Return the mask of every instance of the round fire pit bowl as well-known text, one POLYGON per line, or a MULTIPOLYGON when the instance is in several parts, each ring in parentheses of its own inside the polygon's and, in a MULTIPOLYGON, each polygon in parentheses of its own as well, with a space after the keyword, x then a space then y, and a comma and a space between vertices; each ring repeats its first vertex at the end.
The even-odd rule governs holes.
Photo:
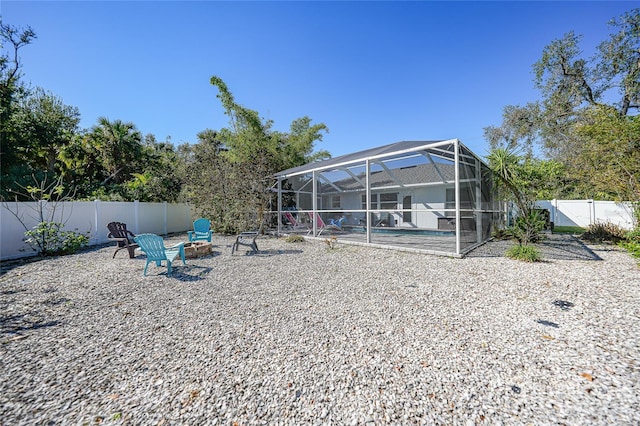
POLYGON ((204 256, 212 252, 212 244, 209 242, 199 242, 189 242, 184 244, 185 256, 187 258, 195 258, 204 256))

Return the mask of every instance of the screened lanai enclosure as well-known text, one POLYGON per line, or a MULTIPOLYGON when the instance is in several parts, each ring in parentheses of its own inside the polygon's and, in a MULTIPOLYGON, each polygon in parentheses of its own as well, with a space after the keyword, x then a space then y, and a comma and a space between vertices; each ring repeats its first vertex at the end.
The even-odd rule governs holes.
POLYGON ((285 170, 277 174, 278 233, 299 233, 312 237, 329 238, 334 235, 342 242, 460 257, 490 238, 492 230, 500 217, 499 204, 494 202, 492 178, 489 168, 457 139, 436 141, 411 141, 399 142, 285 170))

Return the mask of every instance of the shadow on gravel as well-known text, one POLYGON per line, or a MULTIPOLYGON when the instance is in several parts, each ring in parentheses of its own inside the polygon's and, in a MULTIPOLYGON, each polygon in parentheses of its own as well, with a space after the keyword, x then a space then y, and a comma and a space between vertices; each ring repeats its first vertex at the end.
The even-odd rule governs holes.
MULTIPOLYGON (((547 261, 558 260, 578 260, 599 261, 603 259, 594 252, 594 251, 577 238, 568 234, 545 234, 543 240, 535 245, 541 252, 543 260, 547 261)), ((512 246, 518 243, 508 240, 492 240, 468 253, 465 257, 504 257, 507 250, 512 246)))
POLYGON ((213 269, 212 267, 208 267, 192 265, 186 264, 188 265, 181 265, 174 268, 173 271, 172 277, 178 280, 186 282, 193 282, 203 280, 213 269))
POLYGON ((60 325, 60 321, 50 321, 46 322, 34 315, 29 313, 27 314, 20 314, 4 316, 0 316, 0 335, 7 335, 8 340, 16 336, 10 336, 10 335, 19 333, 25 331, 36 330, 60 325))
POLYGON ((39 261, 45 259, 38 256, 31 256, 23 258, 11 260, 7 260, 0 262, 0 277, 15 268, 31 263, 39 261))
POLYGON ((274 256, 279 255, 292 255, 299 254, 303 253, 303 250, 275 250, 260 250, 256 253, 249 251, 245 252, 245 256, 266 257, 274 256))
POLYGON ((28 256, 16 259, 12 259, 0 261, 0 277, 13 269, 27 264, 44 261, 58 257, 70 257, 84 254, 99 251, 107 247, 116 247, 111 243, 104 243, 102 244, 94 245, 86 247, 73 254, 54 256, 40 256, 36 254, 29 254, 28 256))
POLYGON ((550 321, 538 319, 536 322, 537 323, 546 326, 554 328, 559 328, 559 324, 550 321))
POLYGON ((554 300, 552 303, 553 305, 558 307, 564 311, 569 311, 573 306, 574 308, 575 304, 571 302, 562 300, 554 300))
POLYGON ((8 296, 20 293, 26 291, 23 289, 17 290, 19 289, 12 289, 10 290, 4 290, 0 291, 0 296, 8 296))
POLYGON ((603 259, 598 255, 578 238, 571 235, 563 234, 551 234, 538 245, 542 247, 543 255, 546 259, 565 260, 594 260, 599 261, 603 259))

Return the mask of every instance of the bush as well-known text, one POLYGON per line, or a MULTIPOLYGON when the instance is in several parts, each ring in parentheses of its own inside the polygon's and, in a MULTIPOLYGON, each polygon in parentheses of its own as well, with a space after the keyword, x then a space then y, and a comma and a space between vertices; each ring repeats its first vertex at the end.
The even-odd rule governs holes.
POLYGON ((599 222, 590 225, 585 233, 581 237, 582 239, 594 242, 610 242, 616 244, 627 239, 627 231, 618 225, 608 222, 599 222))
POLYGON ((541 237, 541 231, 545 229, 546 225, 546 220, 544 214, 540 211, 532 208, 527 214, 516 217, 513 226, 508 228, 508 232, 512 234, 515 239, 522 245, 526 246, 530 243, 534 243, 540 241, 541 237))
POLYGON ((499 228, 501 229, 497 229, 492 232, 492 236, 496 239, 501 240, 509 240, 514 238, 513 234, 509 228, 499 228))
POLYGON ((628 232, 627 232, 625 236, 627 241, 630 242, 635 243, 639 243, 640 245, 640 228, 637 228, 633 230, 628 232))
POLYGON ((620 245, 621 246, 625 249, 633 256, 637 258, 640 258, 640 242, 632 241, 624 241, 626 242, 621 242, 620 245))
POLYGON ((640 259, 640 228, 637 228, 632 231, 627 232, 625 236, 626 236, 626 240, 619 243, 619 245, 625 249, 633 256, 640 259))
POLYGON ((516 245, 507 250, 506 255, 507 257, 518 260, 529 262, 537 262, 541 260, 541 255, 539 251, 533 246, 529 245, 516 245))
POLYGON ((303 237, 299 235, 293 234, 286 237, 285 241, 289 243, 296 243, 303 242, 305 241, 304 237, 303 237))
POLYGON ((85 235, 72 231, 65 231, 61 230, 64 224, 56 222, 41 222, 31 230, 26 231, 24 241, 31 246, 34 251, 43 256, 50 256, 68 254, 74 253, 89 243, 89 238, 85 235))

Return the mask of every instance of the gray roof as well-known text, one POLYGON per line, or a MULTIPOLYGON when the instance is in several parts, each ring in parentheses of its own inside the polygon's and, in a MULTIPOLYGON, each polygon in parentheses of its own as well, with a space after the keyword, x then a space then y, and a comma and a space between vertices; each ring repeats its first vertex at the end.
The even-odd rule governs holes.
MULTIPOLYGON (((285 177, 291 175, 309 172, 316 170, 329 168, 333 166, 359 162, 374 157, 385 155, 389 156, 414 149, 425 149, 432 145, 439 144, 449 140, 436 140, 434 141, 403 141, 344 155, 326 160, 320 161, 289 169, 276 173, 275 177, 285 177)), ((453 138, 451 141, 453 144, 453 138)))

